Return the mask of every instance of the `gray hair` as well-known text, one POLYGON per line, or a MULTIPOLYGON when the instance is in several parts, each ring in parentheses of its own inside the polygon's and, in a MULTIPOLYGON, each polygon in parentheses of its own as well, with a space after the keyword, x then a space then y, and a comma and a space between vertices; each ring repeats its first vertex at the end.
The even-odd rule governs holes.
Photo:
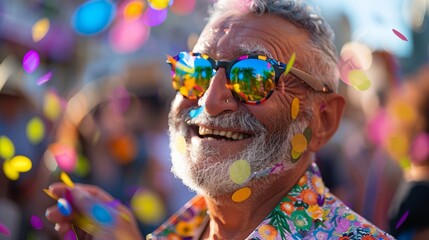
POLYGON ((333 42, 334 38, 334 33, 332 29, 320 15, 316 14, 312 8, 300 0, 220 0, 215 3, 210 11, 209 23, 214 21, 225 15, 237 13, 242 13, 246 11, 258 15, 262 15, 268 13, 278 15, 304 29, 310 34, 312 44, 304 48, 304 52, 298 53, 301 59, 305 59, 305 63, 300 66, 303 70, 320 79, 327 83, 334 91, 338 86, 339 73, 337 65, 336 49, 333 42))

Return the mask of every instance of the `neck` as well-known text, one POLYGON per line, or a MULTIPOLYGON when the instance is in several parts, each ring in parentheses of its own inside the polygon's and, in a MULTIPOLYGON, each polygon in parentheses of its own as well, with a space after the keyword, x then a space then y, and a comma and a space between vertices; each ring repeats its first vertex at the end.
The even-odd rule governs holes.
POLYGON ((204 238, 217 239, 245 239, 268 215, 291 189, 307 169, 313 158, 313 154, 305 154, 293 168, 279 174, 273 175, 261 180, 257 179, 252 181, 249 186, 252 191, 249 198, 239 203, 232 201, 231 196, 233 194, 228 194, 214 198, 205 196, 206 203, 210 214, 210 221, 209 226, 203 234, 204 238))
POLYGON ((405 172, 405 174, 404 178, 408 181, 429 181, 429 166, 425 165, 411 165, 410 169, 409 170, 405 172))

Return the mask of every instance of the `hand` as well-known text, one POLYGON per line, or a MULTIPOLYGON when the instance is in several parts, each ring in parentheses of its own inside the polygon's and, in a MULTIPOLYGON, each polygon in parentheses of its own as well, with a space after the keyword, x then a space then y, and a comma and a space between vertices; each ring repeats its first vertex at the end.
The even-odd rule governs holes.
POLYGON ((68 187, 62 183, 54 183, 49 188, 50 193, 56 196, 65 198, 70 204, 72 208, 72 213, 68 216, 64 216, 59 210, 57 206, 52 206, 46 210, 46 215, 47 219, 56 224, 55 228, 60 234, 62 238, 73 230, 77 235, 78 239, 92 239, 96 240, 107 239, 142 239, 138 229, 137 224, 130 210, 100 188, 92 185, 75 184, 73 188, 68 187))

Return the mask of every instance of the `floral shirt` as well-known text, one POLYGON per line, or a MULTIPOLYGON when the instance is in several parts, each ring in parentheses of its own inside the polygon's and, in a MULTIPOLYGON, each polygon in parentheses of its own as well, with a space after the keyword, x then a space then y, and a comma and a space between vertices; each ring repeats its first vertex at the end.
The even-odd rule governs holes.
MULTIPOLYGON (((350 209, 341 201, 329 192, 329 190, 325 187, 319 170, 315 163, 313 163, 292 189, 250 235, 246 239, 252 240, 273 239, 334 239, 347 240, 394 239, 393 237, 384 232, 350 209)), ((193 239, 201 229, 204 221, 208 219, 207 210, 204 198, 201 196, 196 196, 181 209, 177 214, 173 215, 170 219, 151 234, 146 239, 193 239)))

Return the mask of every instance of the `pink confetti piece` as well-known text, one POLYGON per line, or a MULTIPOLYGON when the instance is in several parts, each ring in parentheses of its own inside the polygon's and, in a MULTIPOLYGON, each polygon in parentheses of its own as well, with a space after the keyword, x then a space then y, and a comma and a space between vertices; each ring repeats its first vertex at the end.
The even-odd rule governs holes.
POLYGON ((407 37, 406 37, 401 33, 398 31, 394 29, 392 29, 393 33, 397 36, 402 40, 404 41, 408 41, 407 37))
POLYGON ((10 237, 11 235, 11 234, 8 228, 4 224, 0 223, 0 233, 6 235, 4 236, 10 237))
POLYGON ((30 222, 31 224, 34 229, 39 230, 43 228, 43 223, 41 219, 37 216, 33 215, 32 217, 31 215, 30 222))
POLYGON ((396 229, 397 229, 401 226, 408 216, 409 214, 409 210, 407 210, 401 217, 397 224, 396 225, 396 229))
POLYGON ((49 72, 43 76, 39 78, 36 82, 37 85, 41 85, 45 83, 51 79, 52 75, 52 71, 49 72))

